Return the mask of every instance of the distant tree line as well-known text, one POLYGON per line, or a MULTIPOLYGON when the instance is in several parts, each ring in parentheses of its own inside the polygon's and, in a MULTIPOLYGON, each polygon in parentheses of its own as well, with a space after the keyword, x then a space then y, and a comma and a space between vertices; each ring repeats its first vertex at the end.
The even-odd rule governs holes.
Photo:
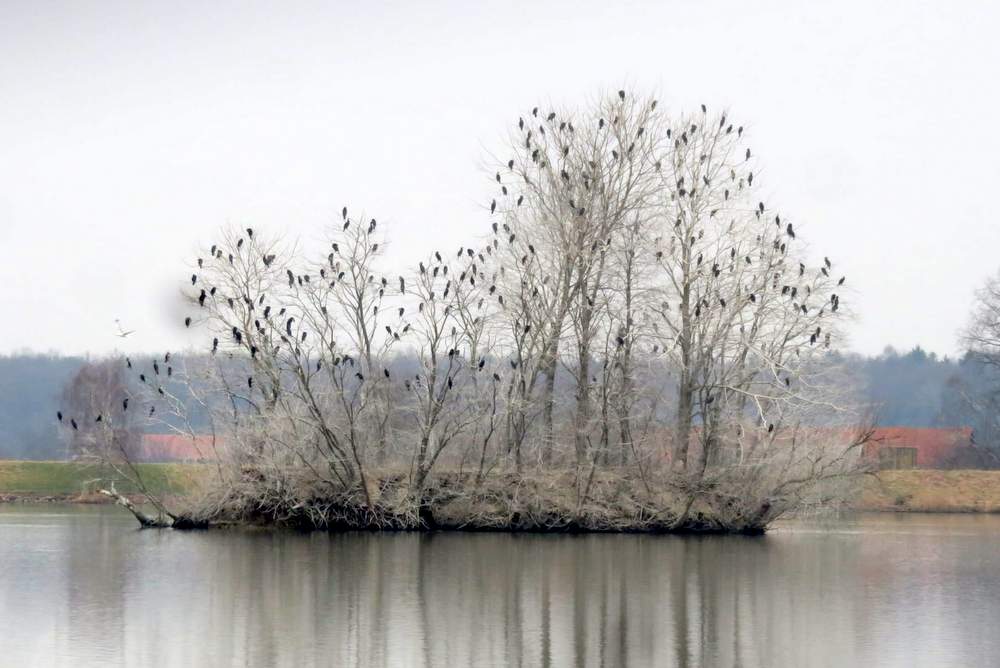
MULTIPOLYGON (((844 354, 843 362, 859 380, 860 402, 871 406, 878 426, 941 427, 972 427, 977 444, 1000 452, 1000 440, 990 416, 995 413, 985 406, 977 408, 1000 382, 1000 376, 994 368, 969 353, 957 359, 928 352, 918 346, 905 353, 888 347, 879 355, 844 354)), ((76 375, 85 365, 99 363, 100 359, 22 352, 0 357, 0 459, 64 459, 73 449, 60 434, 53 410, 76 375)), ((163 433, 170 431, 160 422, 144 421, 139 428, 142 433, 163 433)), ((396 361, 402 374, 419 367, 416 358, 402 357, 396 361)), ((152 369, 153 354, 133 356, 132 362, 137 368, 152 369)), ((190 354, 178 358, 189 359, 190 354)))

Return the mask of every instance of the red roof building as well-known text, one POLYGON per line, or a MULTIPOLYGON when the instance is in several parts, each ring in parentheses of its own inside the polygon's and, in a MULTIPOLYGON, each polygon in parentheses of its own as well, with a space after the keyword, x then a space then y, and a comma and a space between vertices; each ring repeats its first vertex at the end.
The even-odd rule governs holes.
POLYGON ((196 461, 215 459, 213 444, 213 437, 209 435, 198 435, 194 436, 175 434, 143 434, 135 453, 136 460, 150 462, 196 461))
POLYGON ((878 459, 882 468, 939 468, 948 466, 963 449, 974 447, 972 428, 967 427, 949 428, 880 427, 875 429, 871 439, 864 447, 864 454, 869 457, 878 459))

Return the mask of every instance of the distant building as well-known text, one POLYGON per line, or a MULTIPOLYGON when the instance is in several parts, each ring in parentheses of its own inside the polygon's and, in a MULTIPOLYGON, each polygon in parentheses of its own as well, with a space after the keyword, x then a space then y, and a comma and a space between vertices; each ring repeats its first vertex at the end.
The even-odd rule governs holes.
POLYGON ((197 435, 193 436, 176 434, 143 434, 135 451, 135 457, 138 461, 151 462, 197 461, 215 459, 215 452, 213 446, 213 437, 209 435, 197 435))
POLYGON ((976 449, 972 429, 967 427, 947 428, 881 427, 875 429, 871 439, 864 447, 865 456, 878 461, 879 469, 936 468, 949 468, 976 449))

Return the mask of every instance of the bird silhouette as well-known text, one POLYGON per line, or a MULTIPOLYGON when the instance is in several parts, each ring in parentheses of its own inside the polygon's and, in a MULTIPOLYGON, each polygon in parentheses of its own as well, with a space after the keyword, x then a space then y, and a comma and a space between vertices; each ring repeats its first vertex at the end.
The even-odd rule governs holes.
POLYGON ((121 325, 119 320, 115 318, 115 322, 117 326, 119 331, 116 335, 121 338, 125 338, 135 332, 135 330, 124 330, 121 325))

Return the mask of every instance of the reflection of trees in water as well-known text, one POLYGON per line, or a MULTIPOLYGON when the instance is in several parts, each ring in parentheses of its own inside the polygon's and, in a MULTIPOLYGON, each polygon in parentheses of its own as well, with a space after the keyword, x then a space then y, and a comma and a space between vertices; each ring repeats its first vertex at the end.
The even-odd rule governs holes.
MULTIPOLYGON (((51 548, 65 553, 47 565, 52 575, 24 585, 51 605, 56 642, 52 652, 113 665, 419 665, 587 666, 646 665, 763 667, 889 664, 948 636, 984 627, 1000 596, 1000 586, 970 582, 958 566, 964 553, 999 564, 995 552, 981 553, 983 534, 928 537, 918 534, 784 533, 764 537, 544 536, 493 534, 307 534, 217 531, 194 533, 133 531, 114 521, 105 526, 89 518, 68 522, 51 548), (970 603, 967 611, 955 606, 957 598, 970 603)), ((1000 651, 997 639, 985 636, 977 648, 948 647, 966 658, 987 658, 1000 651)), ((7 581, 0 593, 21 602, 26 594, 7 581)))
POLYGON ((108 522, 108 516, 81 515, 67 524, 62 535, 69 576, 65 581, 67 601, 67 632, 71 640, 97 638, 107 648, 124 648, 126 608, 126 578, 122 578, 129 564, 129 551, 125 549, 120 522, 108 522), (73 549, 80 544, 93 544, 94 550, 73 549))

